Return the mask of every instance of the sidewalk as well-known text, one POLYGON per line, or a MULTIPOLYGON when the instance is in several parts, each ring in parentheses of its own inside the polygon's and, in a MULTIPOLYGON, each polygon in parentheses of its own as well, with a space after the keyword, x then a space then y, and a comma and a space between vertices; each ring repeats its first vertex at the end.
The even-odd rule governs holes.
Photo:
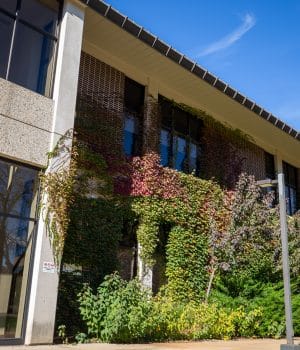
MULTIPOLYGON (((156 343, 144 344, 109 344, 97 343, 89 344, 67 345, 39 345, 30 347, 26 346, 1 346, 0 350, 79 350, 173 350, 215 350, 280 350, 280 344, 284 344, 286 343, 285 339, 278 340, 268 339, 240 339, 242 340, 220 341, 185 342, 156 343)), ((299 338, 295 340, 295 344, 299 344, 300 340, 299 338)))

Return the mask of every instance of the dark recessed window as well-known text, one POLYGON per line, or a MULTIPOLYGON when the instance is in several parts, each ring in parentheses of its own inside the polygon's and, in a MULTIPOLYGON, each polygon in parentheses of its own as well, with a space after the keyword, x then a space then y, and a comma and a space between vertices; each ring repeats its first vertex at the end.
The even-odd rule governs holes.
POLYGON ((177 107, 173 106, 171 102, 162 97, 159 97, 159 101, 161 113, 161 121, 160 148, 161 164, 164 166, 168 166, 182 172, 199 174, 200 140, 202 121, 183 110, 177 107))
POLYGON ((57 29, 59 6, 59 1, 55 0, 24 0, 14 1, 0 0, 0 39, 1 43, 0 60, 0 77, 6 79, 39 93, 47 96, 51 96, 55 49, 57 38, 56 34, 57 29))
POLYGON ((123 146, 124 152, 126 156, 135 156, 141 154, 142 142, 142 133, 143 113, 144 99, 145 87, 130 79, 126 77, 125 80, 124 103, 124 125, 123 142, 123 146))
POLYGON ((265 166, 266 178, 271 179, 275 179, 275 167, 274 156, 271 154, 267 152, 265 152, 265 166))
POLYGON ((285 180, 285 192, 287 203, 287 213, 290 215, 294 214, 298 209, 297 196, 297 169, 289 164, 284 162, 283 163, 283 168, 285 180))

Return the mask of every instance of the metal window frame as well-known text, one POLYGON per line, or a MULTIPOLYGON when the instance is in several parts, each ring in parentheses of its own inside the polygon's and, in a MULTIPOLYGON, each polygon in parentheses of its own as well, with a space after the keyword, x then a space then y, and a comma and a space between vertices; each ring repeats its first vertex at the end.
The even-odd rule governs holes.
MULTIPOLYGON (((60 29, 60 25, 62 17, 63 1, 65 0, 58 0, 58 9, 54 34, 49 33, 41 28, 38 27, 24 19, 21 18, 19 12, 22 2, 27 0, 17 0, 17 6, 16 11, 14 14, 6 10, 0 6, 0 12, 13 20, 13 26, 12 33, 10 41, 10 46, 6 69, 5 80, 10 81, 9 78, 14 47, 15 47, 15 39, 18 23, 22 24, 34 31, 39 33, 53 41, 54 45, 53 50, 53 62, 49 63, 52 65, 49 80, 50 78, 50 88, 48 93, 40 93, 42 95, 51 98, 53 94, 53 86, 56 67, 57 55, 58 40, 60 29)), ((40 92, 35 91, 34 92, 38 93, 40 92)))
MULTIPOLYGON (((27 218, 28 221, 34 222, 34 225, 31 236, 32 244, 30 253, 28 274, 27 278, 27 282, 25 296, 23 316, 22 320, 21 335, 19 338, 0 338, 0 346, 11 345, 23 345, 25 340, 26 326, 28 315, 29 303, 29 299, 31 290, 33 271, 33 266, 36 244, 37 235, 38 227, 39 211, 39 207, 41 192, 40 182, 37 177, 37 198, 35 208, 35 218, 27 218)), ((32 169, 38 172, 43 170, 41 168, 7 158, 0 156, 0 160, 9 163, 16 165, 22 166, 26 168, 32 169)), ((17 218, 21 218, 20 216, 16 216, 17 218)))
MULTIPOLYGON (((185 139, 186 143, 186 150, 188 173, 191 174, 193 170, 191 170, 190 157, 190 144, 193 143, 197 146, 197 168, 195 174, 196 176, 200 176, 199 175, 200 170, 199 159, 201 148, 201 141, 195 139, 191 137, 191 119, 193 116, 189 113, 178 107, 172 106, 170 102, 165 98, 162 95, 161 98, 171 105, 171 127, 164 125, 162 120, 160 130, 167 130, 170 134, 170 140, 169 138, 170 146, 169 144, 170 152, 169 157, 168 166, 175 169, 175 165, 174 144, 175 137, 180 137, 185 139), (175 130, 174 113, 175 109, 181 110, 187 114, 187 123, 188 133, 186 134, 175 130)), ((179 170, 185 172, 185 170, 179 170)))

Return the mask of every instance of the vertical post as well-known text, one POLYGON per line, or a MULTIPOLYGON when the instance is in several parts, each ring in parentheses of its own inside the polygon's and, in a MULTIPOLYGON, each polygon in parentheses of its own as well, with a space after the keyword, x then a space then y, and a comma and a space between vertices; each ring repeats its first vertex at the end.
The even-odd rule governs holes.
POLYGON ((284 181, 284 175, 281 171, 278 175, 279 206, 280 208, 280 227, 281 233, 282 253, 283 269, 284 291, 285 312, 286 324, 286 336, 288 345, 293 345, 293 338, 294 334, 293 330, 292 309, 291 298, 290 275, 289 261, 288 238, 288 234, 286 214, 285 184, 284 181))
POLYGON ((140 281, 143 286, 148 288, 152 290, 153 276, 153 269, 143 262, 141 258, 141 247, 139 243, 138 245, 138 277, 140 281))
MULTIPOLYGON (((84 20, 85 6, 78 1, 74 0, 65 0, 64 5, 60 30, 53 94, 54 106, 53 120, 51 140, 48 151, 52 151, 59 139, 73 128, 74 124, 77 88, 84 20)), ((46 224, 43 219, 42 215, 40 215, 38 226, 34 255, 31 288, 29 298, 25 340, 25 345, 52 343, 55 323, 57 297, 59 277, 54 261, 53 253, 49 238, 46 231, 46 224), (46 267, 51 265, 51 269, 46 267)), ((49 171, 55 171, 55 166, 51 166, 49 171)), ((68 140, 70 145, 72 141, 71 135, 68 140)), ((69 164, 67 161, 65 165, 67 168, 69 164)))

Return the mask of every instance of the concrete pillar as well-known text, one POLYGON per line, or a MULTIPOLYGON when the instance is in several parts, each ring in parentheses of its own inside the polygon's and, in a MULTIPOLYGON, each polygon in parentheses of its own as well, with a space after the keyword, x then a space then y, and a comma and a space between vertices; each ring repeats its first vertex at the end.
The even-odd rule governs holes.
POLYGON ((138 277, 140 281, 143 286, 148 288, 152 290, 153 276, 153 269, 145 264, 142 260, 141 257, 141 247, 139 243, 138 245, 138 255, 137 259, 138 271, 138 277))
POLYGON ((282 173, 283 173, 283 163, 282 156, 278 153, 276 153, 275 157, 274 155, 275 166, 275 170, 277 174, 282 173))
MULTIPOLYGON (((59 139, 69 131, 73 129, 74 123, 79 67, 81 50, 85 7, 78 1, 72 0, 65 0, 60 31, 58 49, 56 69, 53 94, 54 108, 51 142, 49 146, 49 151, 52 151, 59 139)), ((31 344, 52 343, 53 338, 56 310, 58 279, 58 272, 55 266, 52 250, 48 237, 46 233, 45 224, 42 217, 39 218, 38 229, 34 253, 33 269, 29 301, 25 338, 25 344, 31 344)), ((69 143, 73 140, 70 136, 69 143)))

